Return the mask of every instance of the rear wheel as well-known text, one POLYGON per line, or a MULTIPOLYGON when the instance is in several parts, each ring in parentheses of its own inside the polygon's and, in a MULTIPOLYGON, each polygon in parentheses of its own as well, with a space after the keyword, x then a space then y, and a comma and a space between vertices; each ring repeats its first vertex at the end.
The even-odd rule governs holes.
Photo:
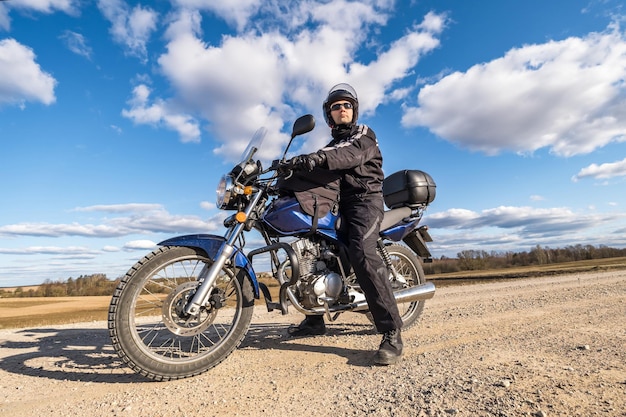
MULTIPOLYGON (((386 245, 386 248, 393 270, 389 272, 389 278, 391 282, 392 290, 396 291, 423 284, 425 281, 425 275, 423 269, 421 260, 408 248, 402 245, 396 244, 386 245)), ((407 329, 413 326, 422 314, 425 304, 424 300, 410 302, 398 304, 399 312, 403 322, 403 329, 407 329)), ((367 318, 373 323, 373 318, 368 311, 367 318)))
MULTIPOLYGON (((397 275, 390 273, 391 284, 394 291, 423 284, 425 281, 425 275, 423 269, 421 260, 408 248, 397 244, 393 244, 387 247, 387 251, 397 275)), ((398 305, 399 310, 403 321, 403 329, 407 329, 413 326, 422 314, 426 300, 420 300, 407 303, 402 303, 398 305)))
POLYGON ((128 366, 142 375, 155 380, 170 380, 188 377, 202 373, 222 362, 241 343, 247 332, 252 318, 254 298, 250 280, 243 270, 224 268, 219 273, 208 301, 196 317, 184 316, 183 307, 196 291, 199 272, 213 263, 201 250, 184 247, 162 247, 148 255, 133 266, 120 282, 112 298, 109 310, 109 331, 114 349, 128 366))

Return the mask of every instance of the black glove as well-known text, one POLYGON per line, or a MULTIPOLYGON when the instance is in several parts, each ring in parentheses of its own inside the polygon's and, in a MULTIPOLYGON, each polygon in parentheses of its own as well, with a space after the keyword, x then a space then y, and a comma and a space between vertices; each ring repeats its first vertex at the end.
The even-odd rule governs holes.
POLYGON ((310 172, 317 166, 321 166, 326 163, 326 158, 323 152, 312 153, 312 154, 296 156, 289 161, 289 164, 293 170, 305 170, 310 172))

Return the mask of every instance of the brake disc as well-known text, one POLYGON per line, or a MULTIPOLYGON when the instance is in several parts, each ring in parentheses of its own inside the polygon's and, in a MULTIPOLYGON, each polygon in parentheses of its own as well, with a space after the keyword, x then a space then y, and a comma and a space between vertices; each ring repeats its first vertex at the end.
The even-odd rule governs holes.
POLYGON ((162 308, 162 315, 165 326, 173 333, 180 336, 194 336, 203 332, 211 325, 217 314, 217 310, 213 309, 210 311, 205 308, 200 309, 197 315, 193 316, 184 316, 183 310, 188 301, 193 295, 199 284, 197 281, 190 281, 176 287, 165 299, 162 308))

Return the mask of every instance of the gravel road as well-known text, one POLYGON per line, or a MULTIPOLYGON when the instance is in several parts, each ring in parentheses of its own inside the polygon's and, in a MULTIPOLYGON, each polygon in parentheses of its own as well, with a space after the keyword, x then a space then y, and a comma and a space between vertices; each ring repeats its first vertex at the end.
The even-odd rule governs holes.
POLYGON ((300 322, 301 316, 294 312, 286 316, 266 312, 261 302, 256 307, 252 327, 240 348, 218 367, 198 377, 168 382, 149 382, 125 368, 112 350, 104 321, 30 329, 0 330, 0 415, 4 417, 55 416, 205 416, 395 416, 626 416, 626 271, 570 275, 438 288, 435 297, 427 302, 420 324, 403 333, 406 353, 401 363, 388 367, 371 366, 371 357, 381 339, 362 315, 346 313, 330 325, 326 336, 295 339, 286 338, 288 324, 300 322))

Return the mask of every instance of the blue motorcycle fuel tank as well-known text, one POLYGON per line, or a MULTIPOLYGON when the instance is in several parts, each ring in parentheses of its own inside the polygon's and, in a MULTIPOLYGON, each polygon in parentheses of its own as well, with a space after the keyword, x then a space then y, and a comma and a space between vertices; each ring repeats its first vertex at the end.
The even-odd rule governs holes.
MULTIPOLYGON (((281 235, 287 236, 299 234, 308 232, 312 228, 313 217, 302 211, 300 204, 295 197, 282 197, 275 200, 264 214, 262 220, 266 224, 281 235)), ((317 226, 317 230, 323 233, 334 235, 337 217, 330 212, 318 219, 317 226)))

